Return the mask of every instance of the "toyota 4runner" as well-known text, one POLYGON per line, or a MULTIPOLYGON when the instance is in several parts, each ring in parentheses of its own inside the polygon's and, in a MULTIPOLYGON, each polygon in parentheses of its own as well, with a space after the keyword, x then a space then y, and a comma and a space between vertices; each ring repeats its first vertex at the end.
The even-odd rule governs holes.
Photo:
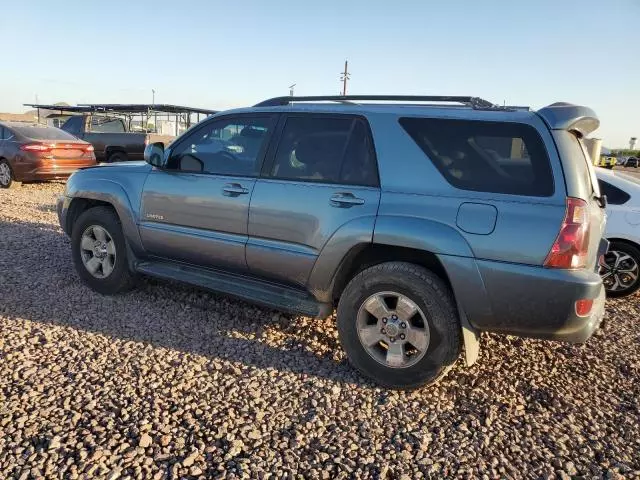
POLYGON ((58 204, 59 223, 71 238, 72 256, 80 278, 99 294, 114 294, 131 288, 138 273, 191 284, 283 311, 320 318, 331 316, 335 308, 340 341, 351 363, 362 373, 388 387, 411 388, 440 379, 464 350, 467 365, 477 360, 480 331, 583 343, 599 325, 604 312, 604 293, 597 262, 608 246, 603 237, 605 202, 580 139, 598 127, 599 121, 591 109, 559 102, 535 112, 523 107, 499 107, 476 97, 349 96, 345 97, 284 97, 271 99, 252 107, 219 113, 194 126, 165 149, 161 143, 147 146, 144 162, 117 163, 84 169, 72 175, 58 204))

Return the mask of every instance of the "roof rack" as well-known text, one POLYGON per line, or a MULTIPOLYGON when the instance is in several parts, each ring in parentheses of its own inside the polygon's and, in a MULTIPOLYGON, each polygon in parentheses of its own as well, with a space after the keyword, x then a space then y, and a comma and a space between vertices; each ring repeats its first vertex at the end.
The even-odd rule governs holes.
POLYGON ((283 106, 296 102, 309 102, 328 101, 342 103, 350 103, 358 101, 389 101, 412 102, 442 102, 457 103, 470 106, 475 109, 503 109, 503 108, 479 97, 465 96, 425 96, 403 95, 347 95, 343 96, 285 96, 272 98, 261 102, 255 105, 255 107, 283 106))

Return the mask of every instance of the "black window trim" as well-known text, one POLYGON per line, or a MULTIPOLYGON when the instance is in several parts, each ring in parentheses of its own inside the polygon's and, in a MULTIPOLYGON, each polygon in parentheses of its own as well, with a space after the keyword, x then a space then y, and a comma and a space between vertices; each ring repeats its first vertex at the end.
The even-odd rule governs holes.
POLYGON ((267 138, 256 159, 259 168, 255 168, 257 173, 253 175, 233 174, 233 175, 221 173, 184 171, 177 169, 171 169, 163 166, 163 171, 176 174, 183 174, 216 177, 241 178, 255 179, 260 178, 267 153, 275 133, 279 120, 279 114, 266 112, 247 113, 237 113, 217 116, 213 116, 183 133, 171 146, 167 151, 166 162, 170 160, 173 155, 174 150, 182 146, 187 139, 193 135, 208 127, 213 123, 220 121, 230 121, 238 119, 254 118, 267 118, 271 120, 271 131, 267 133, 267 138))
POLYGON ((280 118, 265 159, 261 173, 260 178, 277 181, 297 183, 301 182, 315 184, 336 185, 380 189, 380 183, 379 168, 376 151, 371 128, 367 118, 363 115, 316 112, 292 112, 290 113, 283 113, 280 118), (289 118, 304 118, 311 117, 315 118, 319 117, 341 119, 351 119, 352 122, 344 149, 339 172, 341 175, 345 154, 347 149, 354 129, 357 121, 361 121, 365 128, 365 133, 369 138, 369 153, 374 163, 376 174, 376 180, 375 185, 369 185, 349 183, 338 181, 335 182, 322 179, 283 178, 271 175, 276 158, 278 148, 281 142, 286 123, 289 118))
MULTIPOLYGON (((546 142, 536 127, 530 123, 519 121, 468 118, 403 115, 398 118, 398 123, 402 129, 421 151, 450 187, 462 192, 476 193, 485 195, 487 194, 505 196, 510 199, 515 198, 525 198, 534 199, 538 201, 542 199, 551 199, 557 194, 556 177, 552 159, 546 142), (521 194, 505 192, 499 192, 483 190, 472 190, 459 187, 450 182, 446 175, 440 169, 430 156, 412 137, 402 124, 403 119, 451 120, 454 121, 480 123, 501 123, 522 126, 531 129, 544 149, 548 164, 551 177, 551 192, 547 195, 543 195, 521 194)), ((557 149, 554 138, 554 147, 557 149)))

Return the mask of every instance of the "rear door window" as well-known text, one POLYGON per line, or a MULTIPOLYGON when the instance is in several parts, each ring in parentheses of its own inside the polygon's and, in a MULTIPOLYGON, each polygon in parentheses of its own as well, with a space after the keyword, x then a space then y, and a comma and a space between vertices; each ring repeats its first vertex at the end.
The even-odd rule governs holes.
POLYGON ((549 159, 544 143, 535 128, 525 124, 516 123, 406 117, 400 119, 400 124, 427 156, 450 184, 459 189, 484 192, 543 197, 554 195, 553 176, 549 159))
POLYGON ((281 179, 368 186, 378 186, 378 175, 373 146, 368 128, 362 119, 346 116, 339 117, 328 115, 304 115, 288 117, 278 147, 271 173, 271 177, 281 179))

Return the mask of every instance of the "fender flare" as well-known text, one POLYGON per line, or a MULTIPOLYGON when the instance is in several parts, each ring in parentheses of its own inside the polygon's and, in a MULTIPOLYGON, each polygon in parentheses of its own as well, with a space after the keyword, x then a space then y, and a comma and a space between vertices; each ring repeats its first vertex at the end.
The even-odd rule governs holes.
POLYGON ((310 291, 318 298, 324 301, 330 301, 333 283, 343 266, 343 260, 350 252, 371 244, 408 248, 430 252, 438 258, 447 275, 456 300, 460 319, 465 352, 465 363, 470 367, 479 357, 480 341, 479 329, 475 326, 476 322, 482 324, 482 319, 493 314, 486 290, 471 248, 461 233, 451 226, 431 220, 414 217, 402 216, 381 215, 375 218, 365 217, 352 220, 338 229, 325 245, 317 259, 309 279, 310 291))
POLYGON ((71 198, 70 206, 75 199, 84 199, 101 201, 110 204, 116 211, 121 222, 124 235, 134 252, 142 252, 143 249, 133 208, 129 197, 124 189, 119 183, 103 178, 92 178, 77 180, 71 177, 67 185, 66 195, 71 198))

